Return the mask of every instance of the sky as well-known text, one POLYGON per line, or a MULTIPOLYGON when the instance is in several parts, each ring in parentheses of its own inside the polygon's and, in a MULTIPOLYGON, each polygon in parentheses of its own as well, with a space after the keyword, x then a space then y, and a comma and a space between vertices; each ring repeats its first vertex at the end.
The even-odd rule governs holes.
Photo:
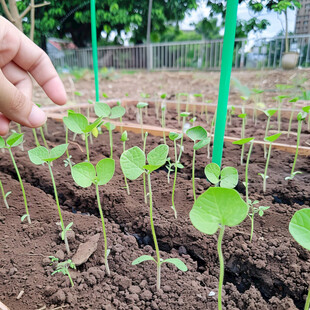
MULTIPOLYGON (((284 14, 280 15, 274 12, 269 12, 265 9, 260 13, 255 15, 251 12, 249 12, 245 2, 238 6, 238 19, 248 20, 254 16, 260 19, 266 19, 270 22, 270 26, 265 30, 261 33, 250 33, 249 36, 250 38, 254 38, 272 37, 277 35, 285 26, 284 18, 284 14)), ((188 13, 184 21, 180 25, 181 30, 191 30, 195 28, 189 24, 195 23, 205 17, 209 16, 210 9, 206 7, 206 3, 202 3, 197 10, 194 10, 188 13)), ((296 11, 294 10, 288 10, 288 17, 289 31, 294 31, 296 11)))

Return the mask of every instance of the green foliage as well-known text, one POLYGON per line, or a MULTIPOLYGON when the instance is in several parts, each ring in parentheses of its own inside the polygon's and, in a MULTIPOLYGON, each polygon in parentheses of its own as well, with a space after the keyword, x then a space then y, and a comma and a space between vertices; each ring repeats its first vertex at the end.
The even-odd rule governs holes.
POLYGON ((111 113, 111 109, 109 105, 107 103, 101 102, 96 102, 95 105, 95 113, 98 117, 102 117, 104 118, 108 117, 111 113))
POLYGON ((114 107, 112 107, 110 116, 108 117, 111 119, 116 119, 122 117, 126 113, 126 109, 122 106, 118 105, 114 107))
MULTIPOLYGON (((9 148, 17 146, 21 144, 22 142, 23 144, 23 134, 18 133, 15 133, 11 134, 6 140, 6 144, 8 148, 9 146, 9 148)), ((3 144, 2 142, 1 144, 3 144)))
POLYGON ((207 132, 203 127, 199 126, 196 126, 191 128, 186 131, 186 135, 192 140, 195 142, 195 141, 199 140, 203 140, 207 138, 208 136, 207 132))
POLYGON ((219 186, 225 188, 234 188, 238 183, 238 171, 233 167, 226 167, 221 170, 219 166, 215 163, 211 163, 206 166, 204 171, 207 178, 212 184, 217 185, 219 182, 219 186))
POLYGON ((40 165, 46 162, 51 162, 57 159, 63 155, 66 151, 68 146, 68 144, 61 144, 49 150, 42 146, 39 146, 35 148, 28 151, 29 159, 30 157, 31 162, 37 165, 40 165))
POLYGON ((146 162, 145 158, 145 154, 139 147, 135 146, 134 147, 129 149, 124 152, 123 153, 120 158, 120 163, 122 170, 127 179, 133 180, 137 179, 144 171, 145 162, 146 162))
POLYGON ((267 137, 266 137, 263 139, 267 142, 270 142, 271 143, 275 141, 280 137, 282 133, 277 133, 277 134, 267 137))
POLYGON ((148 103, 144 102, 140 102, 135 106, 139 109, 140 109, 144 108, 148 106, 148 103))
POLYGON ((123 142, 128 141, 128 135, 127 131, 124 131, 121 136, 121 141, 123 142))
POLYGON ((268 117, 272 117, 277 111, 277 109, 268 109, 264 111, 265 115, 268 117))
POLYGON ((139 257, 132 262, 132 265, 136 265, 141 263, 145 261, 154 261, 155 263, 155 259, 152 256, 148 255, 143 255, 139 257))
POLYGON ((252 141, 253 140, 255 139, 253 137, 249 137, 249 138, 240 139, 236 141, 233 141, 232 144, 239 145, 243 145, 247 143, 252 141))

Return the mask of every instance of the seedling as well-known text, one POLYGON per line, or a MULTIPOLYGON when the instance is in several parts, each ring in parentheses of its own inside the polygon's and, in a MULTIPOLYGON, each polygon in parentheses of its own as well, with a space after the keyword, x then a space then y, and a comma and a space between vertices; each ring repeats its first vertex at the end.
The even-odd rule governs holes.
POLYGON ((164 144, 166 144, 166 135, 165 131, 166 123, 165 125, 166 113, 166 94, 162 94, 161 97, 162 101, 161 106, 161 112, 162 110, 161 117, 161 123, 163 130, 163 136, 164 144))
POLYGON ((235 107, 231 105, 228 105, 227 109, 228 113, 228 122, 230 126, 232 123, 232 117, 235 113, 235 107))
POLYGON ((74 165, 71 170, 72 176, 75 182, 80 186, 84 188, 90 187, 94 183, 96 190, 97 202, 102 224, 102 228, 104 237, 104 253, 106 271, 109 276, 110 272, 108 261, 108 256, 110 251, 108 248, 107 238, 103 213, 101 205, 100 197, 99 192, 99 186, 107 184, 112 178, 114 174, 115 170, 115 161, 110 158, 106 158, 99 161, 95 168, 91 163, 85 162, 74 165))
POLYGON ((217 186, 225 188, 235 188, 238 183, 238 170, 233 167, 226 167, 221 170, 219 166, 215 163, 209 163, 205 168, 204 172, 208 181, 217 186))
POLYGON ((302 122, 306 119, 307 115, 307 114, 303 109, 302 111, 298 113, 297 118, 298 122, 297 139, 296 150, 293 165, 292 167, 290 176, 286 177, 285 180, 292 180, 295 176, 297 174, 301 174, 301 172, 299 171, 293 171, 295 170, 295 166, 297 161, 299 144, 300 144, 300 137, 302 126, 302 122))
MULTIPOLYGON (((268 135, 268 133, 270 125, 270 121, 271 117, 278 111, 275 109, 269 109, 264 111, 265 115, 269 118, 267 118, 267 123, 265 131, 265 137, 269 136, 268 135)), ((264 144, 264 157, 265 159, 267 155, 267 151, 266 144, 264 144)))
POLYGON ((108 99, 109 98, 107 94, 103 92, 102 95, 103 98, 108 99))
POLYGON ((53 256, 49 256, 52 262, 50 265, 52 265, 55 263, 57 263, 56 270, 51 274, 53 275, 60 272, 61 273, 64 275, 67 275, 70 281, 72 288, 74 285, 74 283, 71 277, 69 270, 69 268, 76 269, 76 267, 74 263, 73 263, 71 259, 69 259, 63 262, 59 262, 59 259, 53 256))
MULTIPOLYGON (((19 171, 11 149, 13 147, 21 145, 23 142, 23 134, 17 133, 12 133, 6 140, 5 142, 1 136, 0 139, 0 148, 3 148, 8 149, 9 153, 15 169, 21 188, 23 195, 24 202, 26 214, 24 214, 21 218, 22 223, 27 217, 27 219, 29 224, 31 224, 31 220, 28 208, 27 200, 22 179, 20 175, 19 171)), ((7 192, 6 197, 9 196, 7 192)))
MULTIPOLYGON (((128 141, 128 136, 127 131, 124 131, 121 136, 121 140, 123 143, 123 152, 127 151, 126 150, 126 141, 128 141)), ((128 195, 130 195, 130 191, 126 176, 124 174, 124 179, 128 195)))
MULTIPOLYGON (((67 146, 66 153, 67 158, 64 161, 64 163, 65 167, 69 166, 70 168, 71 169, 74 164, 75 163, 71 160, 72 156, 70 155, 69 154, 69 149, 67 146)), ((68 128, 65 124, 64 122, 65 132, 65 144, 69 145, 68 138, 68 128)))
POLYGON ((176 211, 174 198, 175 194, 175 189, 177 176, 177 172, 178 168, 181 169, 185 167, 178 161, 177 147, 176 142, 176 141, 182 137, 182 134, 172 132, 170 133, 169 134, 169 139, 173 141, 174 145, 175 158, 175 162, 172 164, 170 164, 170 170, 172 166, 173 168, 174 166, 174 179, 172 193, 172 208, 174 212, 175 218, 177 218, 177 211, 176 211))
POLYGON ((265 91, 255 88, 254 87, 251 91, 254 102, 253 120, 253 121, 256 127, 257 124, 257 109, 261 102, 262 94, 265 91))
POLYGON ((182 133, 180 145, 180 151, 179 155, 178 162, 180 162, 181 156, 184 149, 183 144, 185 130, 185 126, 186 118, 187 117, 190 115, 190 112, 182 112, 181 114, 180 112, 180 117, 182 117, 182 133))
MULTIPOLYGON (((277 100, 278 104, 277 110, 278 112, 278 130, 280 133, 281 129, 281 113, 282 103, 284 99, 289 98, 291 97, 288 95, 279 95, 273 98, 276 100, 277 100)), ((278 85, 280 85, 279 83, 278 85)))
POLYGON ((177 268, 183 271, 187 271, 187 267, 181 260, 176 258, 172 258, 164 260, 161 259, 157 240, 155 230, 153 219, 153 206, 151 182, 151 173, 159 168, 164 165, 167 159, 169 148, 167 145, 163 144, 158 146, 154 149, 148 153, 147 158, 148 163, 146 166, 146 161, 145 154, 140 148, 136 146, 127 150, 121 155, 120 160, 120 164, 124 174, 128 179, 133 180, 137 179, 141 174, 146 174, 148 179, 149 197, 149 209, 151 229, 156 253, 156 259, 149 255, 143 255, 133 261, 131 265, 136 265, 142 262, 147 261, 154 261, 157 266, 157 278, 156 285, 158 292, 160 288, 161 278, 161 265, 164 263, 170 263, 174 264, 177 268))
POLYGON ((193 125, 191 126, 194 126, 195 122, 197 119, 197 117, 192 117, 194 118, 191 118, 189 122, 193 125))
POLYGON ((61 226, 62 231, 61 235, 62 239, 65 243, 66 249, 69 256, 70 254, 70 250, 67 238, 67 231, 70 230, 73 223, 71 222, 65 227, 61 212, 61 210, 59 202, 57 189, 54 177, 52 170, 52 166, 51 163, 55 160, 61 157, 65 152, 69 144, 61 144, 49 150, 42 146, 37 147, 28 151, 29 158, 31 162, 37 165, 47 164, 50 174, 53 186, 55 198, 58 210, 61 226))
POLYGON ((216 118, 217 111, 216 109, 213 115, 213 117, 211 121, 210 132, 210 142, 207 147, 207 158, 210 158, 210 147, 213 136, 213 134, 215 126, 216 118))
MULTIPOLYGON (((7 209, 9 209, 9 205, 7 201, 7 197, 11 194, 11 191, 10 191, 6 193, 5 193, 2 182, 0 179, 0 187, 4 203, 7 209)), ((0 142, 1 144, 1 139, 0 142)))
POLYGON ((290 136, 291 126, 295 110, 296 103, 299 99, 299 97, 296 97, 294 98, 290 100, 289 99, 289 103, 292 103, 291 112, 290 118, 289 121, 287 136, 288 137, 290 136))
POLYGON ((138 108, 139 112, 139 116, 141 128, 141 132, 142 142, 144 138, 143 123, 142 109, 147 107, 148 105, 148 103, 144 102, 139 102, 136 107, 138 108))
POLYGON ((35 142, 36 146, 40 146, 40 143, 39 143, 37 135, 36 130, 35 128, 32 128, 32 130, 35 142))
POLYGON ((195 182, 195 158, 196 150, 198 150, 210 143, 210 137, 208 137, 208 133, 207 132, 204 128, 200 126, 196 126, 187 130, 186 133, 189 138, 194 141, 193 151, 192 170, 192 181, 193 191, 194 201, 196 201, 195 182), (196 144, 196 141, 200 141, 198 142, 196 144))
POLYGON ((201 232, 210 235, 214 235, 219 228, 219 234, 217 243, 217 247, 220 265, 219 285, 218 294, 218 309, 222 310, 222 290, 224 275, 224 260, 222 250, 222 242, 225 230, 225 226, 233 227, 238 225, 246 218, 248 211, 247 205, 241 198, 237 191, 232 189, 217 187, 211 187, 201 195, 198 198, 190 212, 190 219, 195 228, 201 232))
MULTIPOLYGON (((307 208, 296 211, 291 220, 289 224, 289 230, 291 234, 296 241, 298 243, 303 247, 309 251, 310 251, 310 208, 307 208)), ((304 310, 309 310, 310 304, 310 285, 309 287, 305 305, 304 310)))
MULTIPOLYGON (((17 133, 22 134, 21 125, 19 123, 15 123, 17 124, 17 133)), ((23 145, 24 141, 23 141, 18 145, 21 150, 24 151, 24 149, 23 145)))
POLYGON ((267 137, 264 138, 264 141, 269 142, 269 146, 267 158, 264 174, 260 173, 258 174, 262 176, 263 180, 263 191, 265 194, 266 188, 266 181, 269 176, 267 174, 268 167, 270 159, 271 153, 272 143, 278 139, 281 135, 283 133, 277 133, 277 134, 267 137))
POLYGON ((83 115, 79 113, 75 113, 74 111, 70 110, 68 112, 68 116, 63 118, 63 121, 68 128, 69 129, 73 132, 77 134, 83 134, 85 138, 85 144, 87 155, 87 161, 90 161, 88 142, 88 137, 92 130, 100 125, 102 121, 102 117, 100 117, 93 123, 89 123, 86 117, 83 115))
MULTIPOLYGON (((114 117, 117 114, 119 115, 120 125, 121 135, 123 132, 123 122, 122 118, 125 113, 126 113, 126 109, 123 107, 122 106, 120 101, 118 101, 116 105, 120 107, 116 110, 114 109, 114 117), (119 113, 115 113, 116 111, 119 113)), ((112 107, 112 111, 113 113, 113 109, 112 107)))
MULTIPOLYGON (((143 179, 144 195, 144 199, 146 206, 147 204, 147 196, 146 181, 146 176, 147 175, 143 174, 143 179)), ((143 149, 144 154, 146 151, 146 144, 148 133, 149 132, 145 132, 144 138, 143 149)))
MULTIPOLYGON (((242 124, 241 135, 241 139, 244 139, 245 137, 245 127, 247 120, 247 114, 245 113, 241 113, 243 114, 239 114, 238 117, 242 119, 242 124)), ((241 165, 243 165, 244 149, 244 144, 242 144, 241 157, 241 165)))

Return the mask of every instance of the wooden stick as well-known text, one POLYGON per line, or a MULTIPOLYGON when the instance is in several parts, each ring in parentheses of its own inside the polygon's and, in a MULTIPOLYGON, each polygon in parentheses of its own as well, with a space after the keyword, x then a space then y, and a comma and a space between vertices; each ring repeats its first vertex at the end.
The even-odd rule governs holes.
POLYGON ((11 310, 9 308, 0 301, 0 310, 11 310))

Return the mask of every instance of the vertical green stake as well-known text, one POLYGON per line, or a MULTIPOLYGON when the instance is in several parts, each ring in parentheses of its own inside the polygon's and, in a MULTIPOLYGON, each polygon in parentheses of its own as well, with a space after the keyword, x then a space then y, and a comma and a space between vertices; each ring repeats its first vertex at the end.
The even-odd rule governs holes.
POLYGON ((213 149, 212 158, 212 162, 217 164, 221 166, 226 122, 227 112, 227 105, 229 93, 233 54, 235 38, 237 16, 238 0, 229 0, 227 3, 224 40, 223 45, 222 59, 220 80, 218 102, 216 118, 216 124, 215 128, 213 149))
POLYGON ((91 8, 91 27, 92 43, 93 63, 94 74, 95 80, 96 100, 98 103, 99 99, 99 83, 98 66, 98 62, 97 45, 97 41, 96 22, 96 7, 95 0, 91 0, 90 4, 91 8))

